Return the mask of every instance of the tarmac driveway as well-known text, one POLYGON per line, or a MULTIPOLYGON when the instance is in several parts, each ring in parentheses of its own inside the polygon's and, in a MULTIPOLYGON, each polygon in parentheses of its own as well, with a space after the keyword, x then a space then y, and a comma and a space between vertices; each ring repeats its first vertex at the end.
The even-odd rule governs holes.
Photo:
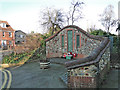
POLYGON ((11 88, 66 88, 67 86, 61 81, 59 77, 67 71, 65 67, 63 65, 57 64, 50 64, 50 68, 48 69, 40 69, 40 64, 37 62, 32 62, 34 63, 24 64, 23 66, 16 68, 9 68, 10 72, 11 70, 12 76, 12 81, 11 88))

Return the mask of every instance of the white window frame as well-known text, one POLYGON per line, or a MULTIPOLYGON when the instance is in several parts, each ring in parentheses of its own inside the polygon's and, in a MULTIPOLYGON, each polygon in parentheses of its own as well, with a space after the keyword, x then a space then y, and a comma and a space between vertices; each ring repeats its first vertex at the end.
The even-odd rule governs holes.
POLYGON ((20 35, 20 38, 23 38, 23 35, 20 35))

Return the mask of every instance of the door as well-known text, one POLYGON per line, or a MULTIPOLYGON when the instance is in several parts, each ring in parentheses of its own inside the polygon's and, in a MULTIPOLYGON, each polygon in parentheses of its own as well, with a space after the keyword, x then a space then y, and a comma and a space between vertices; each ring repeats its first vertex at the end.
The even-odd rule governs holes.
POLYGON ((73 40, 72 36, 73 38, 72 33, 73 33, 72 30, 69 30, 67 33, 68 39, 67 37, 68 45, 67 43, 68 47, 68 52, 72 52, 73 50, 73 40))

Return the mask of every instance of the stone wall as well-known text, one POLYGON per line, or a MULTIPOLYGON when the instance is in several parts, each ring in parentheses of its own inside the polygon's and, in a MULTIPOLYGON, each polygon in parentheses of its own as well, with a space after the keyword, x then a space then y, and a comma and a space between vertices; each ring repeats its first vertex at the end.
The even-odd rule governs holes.
POLYGON ((99 61, 99 63, 86 66, 84 66, 73 69, 68 70, 68 85, 71 89, 71 87, 78 88, 95 88, 100 87, 100 86, 102 82, 105 78, 107 72, 109 71, 110 67, 110 50, 108 47, 102 56, 99 61))
POLYGON ((70 28, 66 28, 62 30, 58 33, 53 36, 53 37, 46 41, 46 54, 47 58, 54 57, 61 57, 64 53, 68 53, 68 49, 67 51, 68 47, 67 36, 67 32, 68 30, 72 30, 73 35, 72 33, 73 45, 73 49, 72 53, 76 53, 78 57, 76 58, 82 58, 90 55, 91 52, 99 45, 101 41, 99 40, 92 39, 85 34, 82 29, 80 29, 73 27, 68 27, 70 28), (77 48, 76 45, 76 35, 79 35, 80 37, 80 47, 77 48), (64 35, 64 47, 62 47, 61 42, 61 36, 64 35))
POLYGON ((64 28, 57 32, 57 33, 46 40, 46 54, 47 58, 56 57, 61 57, 64 53, 68 53, 68 39, 67 32, 70 30, 72 30, 72 40, 73 49, 72 53, 76 53, 77 55, 77 59, 75 60, 66 62, 65 64, 68 70, 68 87, 71 88, 71 87, 76 88, 95 88, 99 87, 101 83, 104 79, 106 75, 110 68, 110 51, 109 47, 110 43, 109 39, 104 37, 94 36, 90 35, 80 28, 76 26, 71 25, 71 26, 64 27, 64 28), (78 34, 80 37, 80 47, 77 48, 76 46, 77 44, 77 40, 76 38, 78 34), (62 39, 62 35, 64 35, 64 47, 62 47, 61 43, 62 39))

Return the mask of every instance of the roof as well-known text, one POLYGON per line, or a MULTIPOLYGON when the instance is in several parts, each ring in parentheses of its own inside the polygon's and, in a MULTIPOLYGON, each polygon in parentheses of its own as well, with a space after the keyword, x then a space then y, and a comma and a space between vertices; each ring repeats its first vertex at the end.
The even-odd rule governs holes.
POLYGON ((4 21, 0 20, 0 25, 2 23, 6 23, 6 25, 9 25, 8 27, 4 28, 0 26, 1 31, 2 30, 11 31, 15 31, 10 25, 10 24, 6 21, 4 21))
POLYGON ((21 32, 25 34, 26 34, 26 33, 20 30, 16 30, 15 32, 21 32))
POLYGON ((67 26, 63 28, 50 37, 45 40, 46 42, 50 40, 56 36, 63 30, 67 29, 68 28, 75 28, 87 36, 91 38, 96 40, 100 40, 100 41, 104 39, 100 36, 97 36, 91 35, 84 30, 78 27, 79 26, 72 25, 68 25, 70 26, 67 26))
POLYGON ((0 20, 0 23, 5 23, 9 25, 7 21, 4 21, 0 20))

